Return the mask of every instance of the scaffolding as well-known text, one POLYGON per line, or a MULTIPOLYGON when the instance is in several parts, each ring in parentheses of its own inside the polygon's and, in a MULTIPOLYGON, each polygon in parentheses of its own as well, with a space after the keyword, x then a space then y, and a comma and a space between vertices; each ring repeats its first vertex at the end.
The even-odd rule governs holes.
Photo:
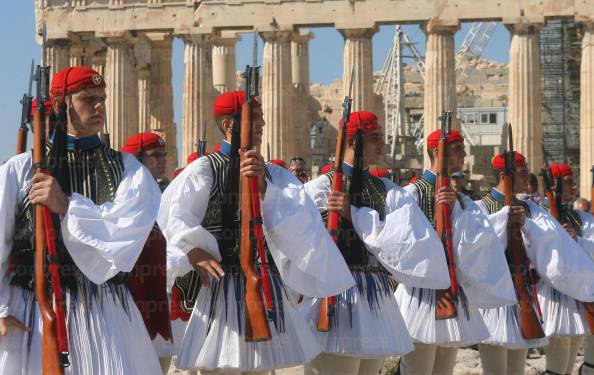
POLYGON ((579 125, 580 103, 580 88, 581 28, 573 20, 549 20, 546 26, 541 29, 540 34, 541 77, 542 99, 542 118, 544 138, 544 150, 545 156, 549 162, 561 162, 570 164, 577 172, 579 165, 579 125))

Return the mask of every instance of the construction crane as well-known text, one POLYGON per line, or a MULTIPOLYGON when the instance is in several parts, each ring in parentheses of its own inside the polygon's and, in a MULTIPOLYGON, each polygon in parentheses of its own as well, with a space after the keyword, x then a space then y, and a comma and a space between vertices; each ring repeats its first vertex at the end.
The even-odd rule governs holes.
MULTIPOLYGON (((390 155, 394 158, 397 144, 402 137, 413 137, 418 153, 422 155, 424 117, 420 117, 419 121, 408 126, 404 110, 403 65, 403 58, 408 57, 413 59, 416 70, 424 81, 424 59, 406 33, 400 29, 400 25, 396 25, 394 39, 383 67, 381 75, 374 88, 374 92, 379 95, 383 95, 385 115, 385 135, 386 143, 390 145, 390 155), (403 54, 405 47, 408 54, 403 54)), ((455 56, 456 66, 457 86, 463 86, 468 76, 469 66, 480 59, 488 42, 492 36, 496 26, 496 22, 480 22, 472 24, 455 56)))

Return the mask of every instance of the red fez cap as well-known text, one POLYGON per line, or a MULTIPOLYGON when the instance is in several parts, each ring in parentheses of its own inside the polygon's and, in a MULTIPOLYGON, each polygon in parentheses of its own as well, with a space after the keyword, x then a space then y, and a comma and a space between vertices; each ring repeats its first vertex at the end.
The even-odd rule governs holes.
MULTIPOLYGON (((353 136, 356 134, 357 130, 361 130, 363 135, 364 134, 380 129, 378 121, 377 116, 371 112, 365 111, 359 111, 357 112, 352 112, 350 115, 349 120, 347 124, 347 136, 353 136)), ((339 123, 339 127, 343 125, 342 118, 339 123)))
POLYGON ((326 174, 333 166, 332 164, 327 164, 322 167, 321 172, 322 174, 326 174))
POLYGON ((370 173, 372 176, 379 177, 385 177, 388 175, 389 171, 388 169, 378 168, 373 168, 375 169, 370 169, 370 173))
POLYGON ((569 176, 573 175, 573 173, 572 169, 568 164, 558 163, 551 163, 549 167, 550 171, 554 178, 561 177, 569 176))
POLYGON ((220 143, 218 144, 214 147, 213 152, 218 153, 216 152, 220 152, 221 148, 221 145, 220 143))
MULTIPOLYGON (((214 113, 216 117, 228 115, 240 114, 242 106, 245 100, 245 95, 244 91, 230 91, 222 94, 217 97, 214 104, 214 113)), ((260 102, 254 99, 254 103, 256 106, 260 106, 260 102)))
MULTIPOLYGON (((500 153, 492 158, 492 165, 493 169, 504 169, 505 167, 505 153, 500 153)), ((518 152, 514 152, 515 156, 515 166, 518 167, 522 167, 526 166, 526 159, 522 154, 518 152)))
MULTIPOLYGON (((45 115, 48 116, 49 116, 51 110, 52 104, 51 97, 49 100, 44 102, 43 104, 45 108, 45 115)), ((31 113, 32 115, 35 113, 37 105, 37 101, 36 98, 33 98, 31 108, 31 113)))
POLYGON ((286 165, 284 161, 279 159, 274 159, 269 161, 270 163, 274 164, 283 168, 286 168, 286 165))
MULTIPOLYGON (((440 138, 441 134, 441 130, 436 130, 430 134, 427 138, 427 148, 437 148, 440 138)), ((455 130, 451 130, 450 134, 447 137, 447 145, 452 144, 458 142, 464 142, 464 139, 459 132, 455 130)))
POLYGON ((61 70, 54 75, 51 82, 51 88, 50 92, 53 97, 67 95, 82 89, 92 87, 106 88, 106 84, 102 76, 91 68, 84 66, 76 66, 74 67, 69 67, 61 70))
POLYGON ((158 135, 154 133, 150 132, 141 132, 133 135, 126 140, 123 147, 120 151, 134 154, 140 151, 145 151, 161 147, 165 147, 165 143, 163 139, 158 135))

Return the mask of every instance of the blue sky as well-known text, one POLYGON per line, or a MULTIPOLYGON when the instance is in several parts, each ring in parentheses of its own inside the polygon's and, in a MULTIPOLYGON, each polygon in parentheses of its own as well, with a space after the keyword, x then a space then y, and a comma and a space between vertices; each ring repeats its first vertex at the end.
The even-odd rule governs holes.
MULTIPOLYGON (((26 89, 31 58, 38 60, 40 48, 34 41, 34 0, 11 1, 0 14, 0 35, 4 36, 1 43, 3 57, 0 61, 0 117, 2 121, 2 135, 0 139, 0 163, 14 154, 17 130, 19 125, 21 110, 19 102, 26 89)), ((312 82, 328 83, 340 77, 342 73, 343 40, 340 34, 333 28, 310 29, 316 36, 310 43, 310 78, 312 82)), ((173 49, 174 121, 181 127, 181 110, 183 71, 183 43, 176 38, 173 49)), ((509 34, 502 24, 498 24, 493 37, 485 50, 484 57, 488 59, 503 62, 508 62, 509 34)), ((394 36, 394 26, 382 26, 373 38, 373 56, 374 70, 381 70, 394 36)), ((245 34, 237 46, 237 62, 238 70, 242 69, 252 60, 252 34, 245 34)), ((409 25, 402 28, 416 44, 421 54, 424 53, 425 37, 419 26, 409 25)), ((456 47, 461 44, 470 24, 463 24, 460 31, 456 35, 456 47)), ((259 41, 260 51, 259 62, 262 62, 261 48, 263 43, 259 41)))

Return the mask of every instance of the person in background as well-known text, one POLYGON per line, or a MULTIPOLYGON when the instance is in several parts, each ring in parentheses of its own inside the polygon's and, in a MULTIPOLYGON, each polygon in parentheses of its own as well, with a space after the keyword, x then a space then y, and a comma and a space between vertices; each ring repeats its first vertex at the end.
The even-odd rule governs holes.
POLYGON ((462 171, 458 171, 451 174, 452 187, 455 192, 464 194, 471 198, 471 199, 476 200, 480 199, 480 196, 474 191, 466 188, 467 181, 466 180, 466 174, 462 171))
POLYGON ((574 209, 577 210, 584 212, 590 212, 591 203, 586 199, 581 197, 574 202, 574 209))
POLYGON ((310 179, 305 160, 299 156, 295 156, 290 160, 289 164, 289 168, 290 172, 302 182, 305 183, 309 181, 310 179))

